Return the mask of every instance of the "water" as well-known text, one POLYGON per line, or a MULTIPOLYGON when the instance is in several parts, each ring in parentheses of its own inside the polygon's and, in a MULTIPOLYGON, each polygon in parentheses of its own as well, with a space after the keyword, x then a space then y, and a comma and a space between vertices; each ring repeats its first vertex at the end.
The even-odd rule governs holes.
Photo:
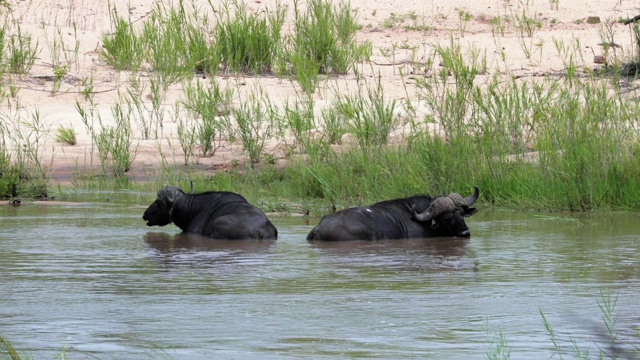
POLYGON ((147 203, 116 202, 42 205, 0 206, 0 333, 20 351, 38 359, 53 359, 65 349, 67 358, 129 359, 150 358, 194 359, 405 358, 455 359, 483 359, 499 348, 501 332, 513 359, 573 357, 572 342, 595 358, 600 348, 609 351, 601 306, 614 305, 616 338, 624 351, 640 344, 635 330, 640 322, 639 214, 616 214, 599 216, 511 212, 482 209, 467 221, 473 236, 469 239, 428 239, 366 243, 310 244, 304 238, 318 219, 308 222, 298 217, 273 217, 280 238, 273 242, 214 242, 198 237, 179 235, 176 226, 148 228, 141 217, 147 203), (558 349, 553 344, 542 320, 541 310, 555 333, 558 349))

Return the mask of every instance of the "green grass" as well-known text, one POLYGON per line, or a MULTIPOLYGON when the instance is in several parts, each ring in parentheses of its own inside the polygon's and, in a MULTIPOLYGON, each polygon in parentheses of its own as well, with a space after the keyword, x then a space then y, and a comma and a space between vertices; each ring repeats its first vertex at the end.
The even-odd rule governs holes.
POLYGON ((143 49, 139 37, 134 31, 133 26, 130 20, 119 17, 118 13, 115 8, 110 12, 113 29, 113 33, 109 34, 103 34, 102 39, 103 46, 99 52, 100 58, 108 64, 118 70, 135 70, 140 67, 143 60, 143 49))
MULTIPOLYGON (((422 121, 414 120, 410 133, 403 145, 390 147, 384 145, 388 129, 373 122, 374 133, 367 133, 365 123, 358 125, 351 120, 380 114, 382 120, 389 119, 395 106, 379 95, 379 84, 363 88, 362 97, 339 96, 333 120, 325 110, 312 119, 308 100, 295 106, 275 107, 262 92, 256 92, 228 110, 236 126, 231 128, 247 154, 251 165, 265 159, 265 141, 283 131, 279 127, 296 134, 303 156, 289 156, 286 168, 277 168, 266 163, 254 170, 247 170, 242 167, 210 177, 166 166, 167 175, 156 175, 159 186, 169 178, 177 182, 186 182, 194 177, 201 187, 220 189, 231 183, 231 190, 259 197, 290 199, 297 203, 314 202, 328 206, 334 203, 349 205, 371 202, 418 193, 442 194, 453 191, 464 192, 476 184, 481 190, 480 203, 496 206, 540 210, 640 210, 640 147, 637 142, 640 114, 638 104, 627 100, 611 82, 593 77, 566 76, 561 82, 554 78, 539 79, 534 82, 513 80, 504 82, 500 77, 485 76, 479 81, 484 66, 482 59, 465 59, 457 46, 436 48, 446 70, 431 78, 416 78, 414 86, 430 117, 422 121), (343 130, 364 141, 339 153, 329 146, 332 141, 325 135, 311 138, 308 132, 311 125, 329 121, 346 125, 343 130)), ((196 86, 187 89, 184 103, 197 118, 217 119, 227 111, 227 102, 214 85, 210 87, 196 86)), ((123 175, 135 151, 134 143, 125 143, 118 148, 113 140, 105 141, 112 147, 98 148, 107 170, 123 175)), ((101 144, 100 134, 118 129, 101 129, 99 119, 94 119, 95 144, 101 144)), ((80 109, 91 126, 90 107, 80 109)), ((19 141, 6 132, 5 141, 19 141)), ((123 124, 124 135, 108 139, 129 138, 123 124)), ((125 113, 115 117, 123 120, 129 117, 125 113)), ((14 155, 5 151, 5 159, 14 155)), ((3 196, 15 196, 6 191, 3 196)), ((332 126, 325 126, 329 134, 332 126)))
POLYGON ((188 127, 183 119, 179 126, 181 147, 185 153, 193 152, 196 142, 203 156, 213 156, 218 149, 223 146, 223 140, 233 136, 230 122, 231 102, 234 95, 233 88, 225 87, 212 77, 209 85, 201 82, 186 84, 181 103, 194 120, 194 125, 188 127))
POLYGON ((252 167, 263 159, 267 141, 274 135, 279 120, 279 116, 274 108, 267 95, 261 92, 254 92, 247 97, 249 98, 241 102, 239 106, 232 108, 232 114, 235 120, 234 134, 239 138, 245 152, 249 158, 250 163, 252 167))
POLYGON ((77 143, 76 134, 72 127, 59 126, 56 136, 56 140, 59 142, 68 144, 69 145, 74 145, 77 143))
POLYGON ((143 66, 148 66, 150 70, 162 73, 167 82, 172 83, 191 76, 195 72, 203 72, 208 75, 214 75, 219 72, 258 75, 276 74, 281 77, 293 76, 305 92, 313 92, 318 82, 320 74, 346 74, 356 62, 369 58, 372 46, 368 43, 358 44, 355 38, 358 25, 349 4, 342 2, 336 5, 324 0, 312 0, 304 9, 295 1, 295 28, 292 34, 281 34, 287 8, 283 4, 259 13, 248 13, 246 4, 239 1, 226 2, 219 8, 212 9, 216 15, 214 20, 197 9, 188 10, 182 1, 175 7, 157 4, 140 27, 135 27, 130 20, 119 15, 115 8, 111 12, 112 32, 102 36, 104 46, 100 51, 100 57, 108 64, 119 70, 137 70, 143 66))
POLYGON ((4 337, 0 336, 0 356, 1 354, 3 359, 17 360, 22 359, 22 358, 12 345, 4 337))
POLYGON ((232 10, 227 3, 220 13, 215 31, 216 35, 215 42, 221 63, 222 69, 233 73, 268 74, 273 71, 273 64, 280 47, 281 38, 280 33, 284 18, 285 8, 279 7, 274 11, 264 16, 247 12, 245 4, 240 2, 234 2, 232 10))
POLYGON ((101 116, 96 110, 96 106, 91 99, 87 104, 83 105, 76 101, 76 109, 87 131, 91 137, 91 155, 95 149, 97 151, 100 162, 102 174, 111 174, 116 178, 123 178, 128 171, 132 162, 136 155, 137 147, 132 136, 132 128, 130 120, 132 116, 133 108, 119 103, 112 105, 111 110, 112 115, 115 120, 115 126, 106 125, 101 116))
MULTIPOLYGON (((466 191, 476 184, 481 190, 480 204, 542 210, 640 210, 640 148, 638 141, 640 110, 634 93, 620 87, 620 73, 601 75, 582 71, 578 46, 565 46, 559 41, 555 44, 566 68, 562 78, 516 79, 492 73, 486 55, 474 48, 465 52, 453 37, 448 44, 434 45, 421 71, 432 75, 403 78, 407 95, 402 101, 388 96, 381 76, 366 77, 354 64, 367 59, 370 44, 354 41, 359 25, 350 4, 315 0, 305 4, 294 2, 290 33, 280 33, 286 11, 280 6, 256 14, 248 12, 241 2, 231 2, 212 18, 180 2, 176 7, 155 6, 149 16, 135 24, 111 10, 113 31, 103 37, 102 59, 115 68, 131 70, 125 90, 111 111, 118 124, 112 128, 103 125, 92 101, 92 77, 79 85, 86 99, 75 106, 92 140, 91 153, 97 151, 101 173, 78 179, 82 185, 94 180, 107 187, 110 178, 121 185, 137 152, 132 119, 144 139, 161 139, 168 88, 177 81, 182 85, 183 97, 175 102, 174 121, 178 126, 179 144, 175 144, 184 154, 184 168, 169 163, 161 147, 162 167, 154 174, 135 174, 162 182, 187 182, 194 178, 204 187, 232 183, 235 191, 302 202, 358 204, 421 193, 439 194, 466 191), (271 75, 295 78, 301 91, 282 105, 259 88, 249 95, 233 79, 222 86, 214 75, 196 83, 193 74, 216 75, 220 71, 241 77, 271 75), (219 147, 235 142, 243 148, 250 169, 237 165, 229 172, 207 177, 193 167, 199 156, 212 156, 219 147), (313 93, 320 80, 329 81, 351 71, 355 76, 357 89, 342 89, 332 83, 321 94, 313 93), (268 140, 285 146, 285 168, 272 166, 277 159, 266 145, 268 140), (389 135, 409 125, 399 145, 389 146, 389 135), (321 108, 317 99, 328 99, 321 108)), ((29 189, 46 195, 48 168, 41 156, 47 132, 37 112, 31 116, 10 112, 0 115, 0 197, 29 196, 29 189)), ((518 24, 523 38, 533 36, 540 22, 522 13, 518 24)), ((13 48, 3 26, 0 47, 13 48)), ((22 52, 34 53, 34 46, 22 45, 22 52)), ((5 50, 0 63, 10 69, 5 50)), ((30 44, 28 34, 11 38, 24 38, 23 44, 30 44)), ((22 69, 28 69, 30 61, 23 60, 22 69)), ((127 186, 147 186, 129 182, 127 186)))

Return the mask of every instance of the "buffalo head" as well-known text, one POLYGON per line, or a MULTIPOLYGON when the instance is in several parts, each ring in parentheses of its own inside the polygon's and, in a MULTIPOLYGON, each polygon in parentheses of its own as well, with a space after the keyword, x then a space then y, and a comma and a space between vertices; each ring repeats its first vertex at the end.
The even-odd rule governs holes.
POLYGON ((168 186, 159 190, 156 201, 150 205, 144 213, 143 218, 147 223, 148 226, 162 226, 170 224, 172 222, 171 215, 174 201, 182 194, 184 194, 178 187, 168 186))
POLYGON ((412 210, 413 218, 418 221, 430 223, 432 229, 443 236, 449 236, 470 237, 470 231, 463 219, 476 213, 477 209, 472 206, 479 197, 479 188, 474 186, 475 190, 471 196, 464 198, 457 193, 453 193, 445 197, 441 197, 434 199, 427 209, 421 213, 415 212, 415 204, 412 210))

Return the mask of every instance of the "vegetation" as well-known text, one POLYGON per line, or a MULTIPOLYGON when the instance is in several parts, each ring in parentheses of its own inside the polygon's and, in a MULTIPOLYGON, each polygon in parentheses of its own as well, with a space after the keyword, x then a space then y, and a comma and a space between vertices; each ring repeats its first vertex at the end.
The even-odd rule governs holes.
POLYGON ((73 128, 71 127, 60 126, 56 135, 56 139, 58 142, 65 143, 69 145, 74 145, 77 143, 76 134, 73 128))
MULTIPOLYGON (((134 21, 115 9, 110 10, 112 31, 103 34, 98 58, 118 72, 119 99, 102 113, 96 101, 93 75, 81 75, 75 90, 79 95, 75 108, 91 141, 87 163, 80 165, 72 186, 97 190, 127 188, 148 191, 170 183, 188 189, 192 181, 197 191, 214 189, 235 191, 257 201, 265 211, 293 211, 314 202, 318 214, 326 213, 334 204, 343 207, 420 193, 440 194, 471 191, 473 184, 481 188, 480 202, 488 206, 550 210, 640 210, 640 108, 637 90, 624 84, 638 74, 640 59, 640 29, 635 23, 629 25, 634 43, 630 56, 616 49, 611 20, 603 21, 600 33, 607 63, 597 71, 585 69, 578 40, 568 43, 554 38, 554 46, 564 62, 563 73, 523 79, 492 70, 485 54, 475 48, 465 51, 453 37, 447 45, 433 45, 419 61, 412 58, 412 75, 401 73, 407 96, 390 99, 379 71, 369 60, 374 48, 370 42, 357 42, 357 12, 348 3, 312 0, 252 13, 242 2, 230 2, 220 9, 200 9, 180 0, 175 7, 158 2, 148 16, 134 21), (240 146, 246 155, 248 167, 233 159, 229 169, 210 176, 197 166, 199 158, 214 156, 226 146, 240 146), (130 174, 140 141, 155 141, 163 165, 154 172, 130 174), (283 103, 276 102, 264 88, 246 86, 248 80, 274 76, 295 85, 296 94, 283 103), (163 132, 168 120, 177 124, 178 144, 170 144, 163 132), (346 77, 357 79, 355 89, 345 89, 334 80, 346 77), (180 87, 181 95, 168 111, 170 87, 180 87), (278 159, 270 152, 269 142, 284 150, 278 159), (168 157, 176 150, 183 159, 178 165, 168 157), (283 30, 286 15, 293 16, 288 33, 283 30)), ((20 105, 20 79, 29 76, 41 52, 39 43, 15 21, 7 18, 0 29, 0 198, 41 197, 64 194, 65 189, 51 185, 49 158, 43 156, 54 140, 74 145, 77 133, 71 128, 59 127, 54 135, 44 115, 20 105)), ((528 61, 540 42, 535 37, 543 22, 523 9, 517 13, 492 17, 488 25, 496 41, 512 28, 528 61)), ((78 43, 71 51, 64 43, 61 31, 46 45, 51 57, 52 85, 48 92, 52 96, 64 93, 68 76, 78 60, 78 43)), ((389 17, 381 26, 425 33, 433 29, 414 12, 389 17)), ((496 345, 486 353, 488 358, 510 358, 508 335, 500 331, 489 340, 496 345)), ((600 304, 609 338, 615 343, 613 308, 616 302, 605 298, 600 304)), ((458 11, 459 28, 451 31, 463 36, 474 16, 462 9, 458 11)), ((23 358, 8 342, 0 336, 0 358, 23 358)), ((560 342, 541 309, 540 313, 554 348, 560 356, 560 342)), ((0 0, 0 16, 10 11, 9 2, 0 0)), ((578 358, 585 358, 583 349, 573 348, 578 358)), ((559 1, 549 1, 557 9, 559 1)))
MULTIPOLYGON (((628 344, 622 344, 617 337, 616 324, 619 314, 615 312, 615 307, 617 302, 617 298, 607 295, 601 293, 597 304, 602 315, 602 327, 598 324, 594 324, 591 329, 590 337, 597 350, 595 353, 590 353, 590 347, 580 347, 577 340, 573 337, 563 338, 557 335, 555 330, 545 315, 542 309, 539 310, 543 325, 548 335, 554 353, 552 357, 556 355, 561 360, 564 355, 579 359, 618 359, 622 358, 629 359, 635 358, 640 349, 636 346, 628 344)), ((492 333, 486 329, 491 344, 484 356, 489 360, 506 359, 510 359, 513 350, 509 345, 507 336, 502 330, 492 333)))
MULTIPOLYGON (((354 204, 419 193, 463 192, 476 184, 482 190, 481 202, 497 206, 554 210, 640 209, 638 122, 640 108, 620 79, 631 71, 585 71, 578 40, 569 44, 554 38, 554 44, 566 67, 562 74, 521 80, 493 71, 485 54, 475 49, 463 50, 457 40, 436 46, 413 64, 412 71, 425 76, 403 76, 407 96, 402 99, 389 98, 377 67, 360 65, 373 51, 370 42, 357 43, 357 12, 347 4, 316 0, 303 4, 294 1, 292 10, 282 5, 252 13, 242 2, 228 2, 220 9, 197 8, 184 1, 174 6, 156 4, 150 15, 135 23, 111 8, 112 33, 104 34, 98 57, 117 70, 126 70, 118 102, 110 106, 109 116, 94 101, 95 89, 92 75, 79 81, 76 109, 92 141, 85 172, 76 179, 76 186, 108 186, 113 178, 118 186, 147 188, 127 179, 139 177, 154 179, 160 185, 169 182, 185 185, 194 180, 200 183, 197 187, 233 190, 271 199, 288 199, 293 203, 314 202, 327 206, 337 203, 354 204), (244 150, 249 167, 234 159, 227 171, 208 176, 196 169, 200 158, 215 156, 219 149, 237 144, 244 150), (258 85, 248 88, 244 79, 273 75, 296 84, 297 96, 280 104, 258 85), (150 174, 130 174, 140 141, 156 141, 163 167, 150 174), (171 144, 163 132, 167 121, 177 123, 178 144, 171 144), (167 94, 172 85, 182 88, 182 96, 167 111, 167 94), (346 74, 356 79, 356 88, 344 89, 337 79, 346 74), (282 32, 286 15, 293 16, 292 28, 282 32), (182 157, 181 165, 168 158, 172 151, 182 157), (231 74, 224 82, 217 74, 231 74)), ((0 98, 10 105, 0 116, 0 197, 49 195, 48 162, 43 156, 50 129, 37 110, 30 113, 20 107, 14 77, 27 75, 39 51, 37 44, 12 20, 0 29, 0 72, 7 80, 0 86, 0 98)), ((516 14, 492 18, 489 25, 495 38, 503 35, 507 21, 515 28, 528 59, 540 21, 523 9, 516 14)), ((63 91, 62 81, 77 60, 77 53, 69 55, 60 32, 47 44, 55 65, 52 95, 63 91)), ((72 145, 76 133, 59 126, 56 138, 72 145)), ((473 15, 459 9, 462 33, 473 15)), ((612 44, 613 36, 606 20, 600 36, 612 44)), ((418 15, 411 13, 402 18, 419 21, 418 15)), ((637 26, 631 25, 637 40, 637 26)))

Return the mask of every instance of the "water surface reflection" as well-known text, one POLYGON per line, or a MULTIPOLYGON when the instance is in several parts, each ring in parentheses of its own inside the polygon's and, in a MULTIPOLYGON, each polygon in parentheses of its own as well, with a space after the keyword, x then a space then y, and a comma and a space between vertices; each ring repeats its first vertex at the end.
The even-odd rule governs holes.
POLYGON ((149 200, 143 199, 138 204, 126 203, 0 207, 0 333, 18 348, 28 351, 34 358, 55 358, 66 343, 68 357, 111 358, 165 357, 179 359, 244 358, 268 359, 333 358, 383 358, 482 359, 496 345, 493 337, 499 330, 505 335, 513 359, 551 358, 558 355, 540 318, 542 310, 558 336, 563 357, 571 357, 573 344, 595 356, 600 349, 609 349, 600 306, 605 299, 615 299, 615 312, 620 315, 615 327, 618 342, 628 351, 639 343, 635 330, 640 322, 640 303, 636 300, 640 284, 639 241, 640 223, 636 214, 616 214, 612 216, 554 216, 482 210, 467 221, 473 233, 470 239, 421 239, 369 242, 309 243, 304 238, 314 224, 298 218, 273 218, 280 235, 277 241, 228 242, 181 234, 172 226, 151 233, 140 217, 149 200))
POLYGON ((327 256, 326 262, 343 263, 348 266, 371 266, 397 270, 435 270, 439 271, 452 270, 477 270, 476 262, 473 258, 472 252, 467 246, 469 238, 430 238, 424 239, 387 240, 373 242, 369 241, 321 242, 310 242, 311 247, 323 255, 327 256))

